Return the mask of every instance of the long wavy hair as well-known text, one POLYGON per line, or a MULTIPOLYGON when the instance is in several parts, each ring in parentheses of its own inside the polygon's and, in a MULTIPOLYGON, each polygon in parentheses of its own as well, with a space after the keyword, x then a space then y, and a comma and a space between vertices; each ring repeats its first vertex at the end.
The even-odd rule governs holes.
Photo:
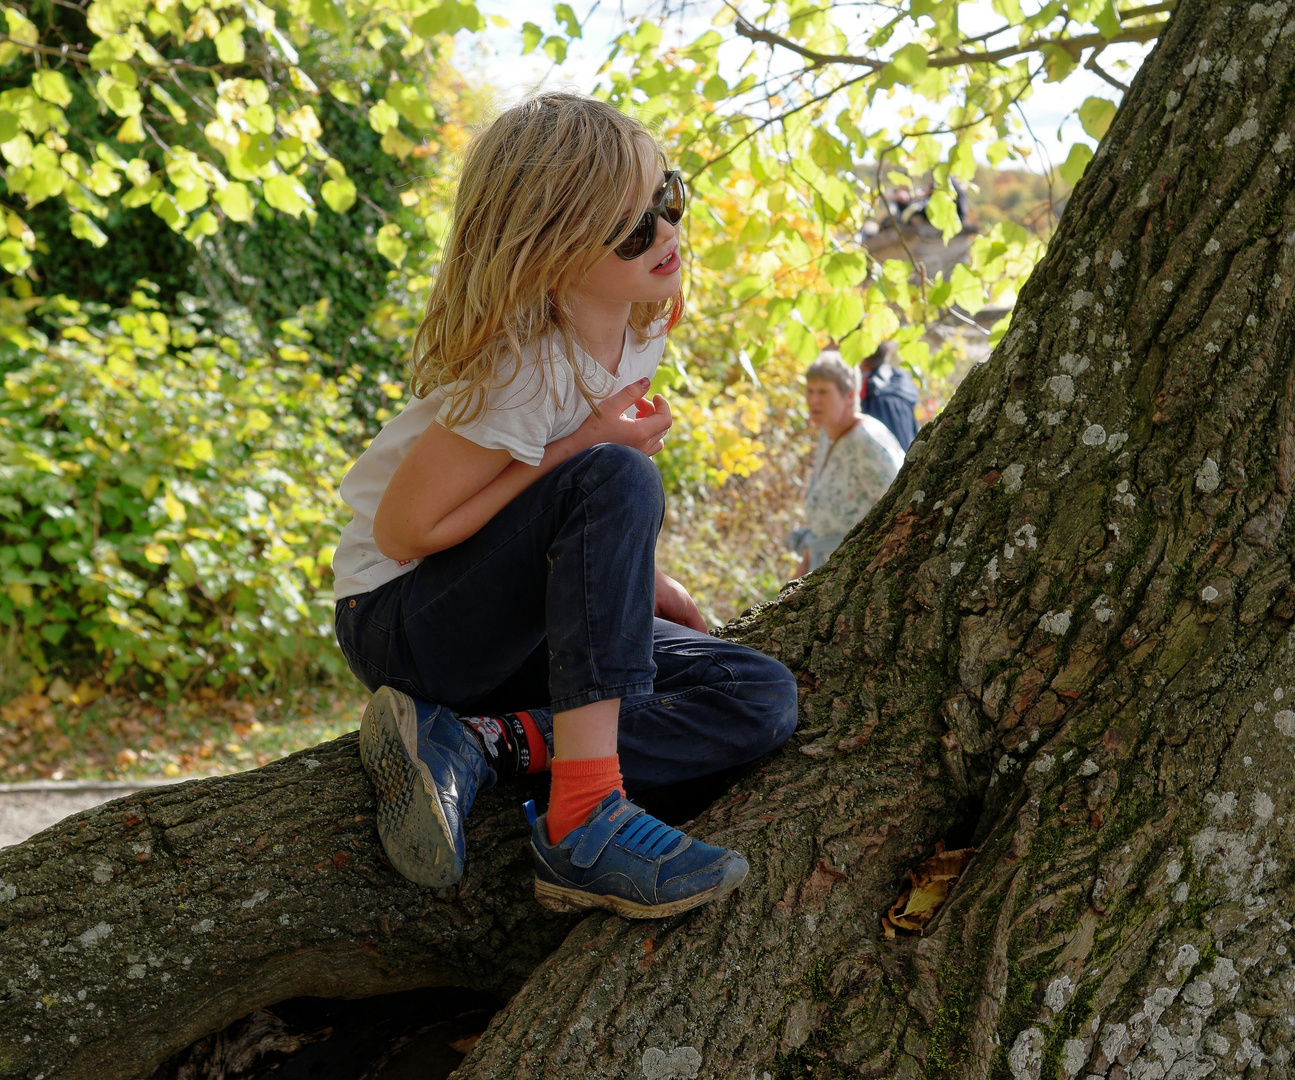
MULTIPOLYGON (((413 347, 411 390, 419 398, 439 388, 448 391, 447 426, 470 423, 483 413, 489 388, 508 384, 520 369, 524 349, 557 336, 571 357, 576 344, 568 299, 570 287, 611 251, 607 242, 623 219, 626 225, 613 242, 627 235, 654 197, 659 168, 665 167, 665 155, 646 127, 607 104, 575 94, 543 92, 506 111, 475 138, 467 151, 457 190, 449 239, 413 347), (627 218, 623 212, 626 195, 634 201, 627 218)), ((682 293, 668 300, 632 304, 630 326, 642 339, 665 332, 682 314, 682 293)), ((598 405, 573 364, 577 388, 596 410, 598 405)), ((551 349, 540 359, 550 368, 558 360, 551 349)))

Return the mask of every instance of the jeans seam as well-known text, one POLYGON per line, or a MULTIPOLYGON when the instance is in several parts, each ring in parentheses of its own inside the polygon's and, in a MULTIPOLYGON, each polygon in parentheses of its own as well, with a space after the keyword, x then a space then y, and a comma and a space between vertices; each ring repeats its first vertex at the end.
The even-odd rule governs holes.
POLYGON ((728 697, 732 697, 735 683, 730 683, 719 686, 710 684, 695 686, 663 696, 654 696, 649 700, 641 702, 628 706, 621 706, 621 716, 628 715, 646 708, 660 708, 710 692, 718 691, 728 697))
POLYGON ((549 706, 552 713, 569 710, 602 701, 613 699, 623 699, 627 696, 652 693, 653 683, 645 682, 608 686, 600 686, 593 689, 555 699, 549 706))

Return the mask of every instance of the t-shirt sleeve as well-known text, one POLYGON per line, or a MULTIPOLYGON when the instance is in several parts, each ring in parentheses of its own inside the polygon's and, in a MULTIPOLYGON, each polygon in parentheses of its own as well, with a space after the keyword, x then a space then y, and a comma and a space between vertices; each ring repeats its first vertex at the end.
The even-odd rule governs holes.
POLYGON ((561 387, 553 385, 554 379, 561 380, 565 365, 555 364, 551 374, 538 362, 528 358, 513 372, 514 378, 502 385, 494 386, 488 391, 483 412, 470 422, 449 426, 450 400, 441 408, 436 420, 456 433, 485 448, 505 450, 516 460, 535 467, 541 463, 545 448, 554 438, 561 387))

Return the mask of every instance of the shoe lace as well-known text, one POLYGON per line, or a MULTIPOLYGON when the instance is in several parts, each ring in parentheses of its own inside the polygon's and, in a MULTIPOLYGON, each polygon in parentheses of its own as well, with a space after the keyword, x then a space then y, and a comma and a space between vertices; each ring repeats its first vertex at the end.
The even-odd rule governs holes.
POLYGON ((682 832, 669 826, 647 813, 638 815, 626 826, 619 840, 620 845, 631 853, 648 858, 655 858, 667 853, 675 847, 685 836, 682 832))

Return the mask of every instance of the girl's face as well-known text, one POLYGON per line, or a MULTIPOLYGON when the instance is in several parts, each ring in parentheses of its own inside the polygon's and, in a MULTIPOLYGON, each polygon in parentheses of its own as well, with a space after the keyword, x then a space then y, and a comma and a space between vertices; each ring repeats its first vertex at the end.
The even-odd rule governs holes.
MULTIPOLYGON (((588 271, 583 281, 572 289, 577 298, 599 302, 628 303, 664 301, 676 295, 680 288, 681 261, 679 257, 679 227, 669 224, 664 217, 658 217, 655 243, 646 253, 632 260, 621 259, 610 246, 606 248, 606 255, 588 271)), ((658 170, 654 195, 659 192, 664 182, 664 173, 658 170)), ((628 217, 632 209, 632 202, 628 198, 622 208, 622 216, 628 217)))

